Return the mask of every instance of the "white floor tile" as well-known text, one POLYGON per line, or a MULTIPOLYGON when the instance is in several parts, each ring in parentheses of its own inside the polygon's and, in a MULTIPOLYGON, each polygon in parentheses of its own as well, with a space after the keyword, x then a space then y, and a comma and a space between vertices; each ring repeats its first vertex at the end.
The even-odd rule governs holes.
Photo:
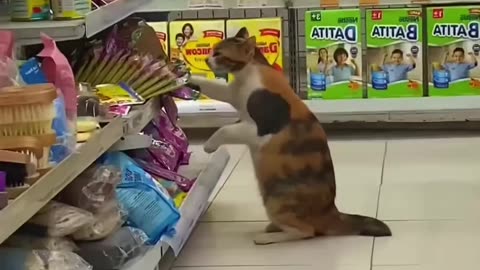
POLYGON ((443 181, 452 182, 480 182, 480 167, 478 163, 480 159, 480 142, 480 138, 431 138, 427 139, 407 139, 391 140, 388 142, 383 181, 384 183, 427 182, 439 182, 443 181))
POLYGON ((381 192, 379 206, 379 218, 386 220, 446 220, 451 219, 474 220, 480 220, 480 213, 479 209, 480 201, 480 183, 476 184, 470 183, 452 183, 438 182, 440 183, 398 184, 383 184, 381 192))
POLYGON ((360 269, 369 269, 373 238, 365 237, 351 237, 321 238, 296 242, 264 246, 254 246, 253 239, 255 233, 261 232, 267 223, 261 222, 252 223, 246 222, 214 222, 212 223, 200 223, 175 264, 179 267, 200 266, 255 266, 268 265, 272 266, 281 265, 285 266, 292 265, 320 266, 316 269, 351 269, 347 267, 356 267, 360 269))
POLYGON ((480 223, 471 223, 456 221, 407 221, 403 222, 389 222, 394 236, 390 238, 376 238, 375 243, 373 262, 373 266, 382 266, 405 265, 413 266, 416 265, 421 268, 407 268, 404 270, 423 270, 446 269, 446 266, 454 267, 449 269, 477 269, 480 264, 480 257, 478 256, 480 248, 480 238, 479 229, 480 223))
POLYGON ((340 140, 338 141, 330 141, 329 144, 335 169, 337 185, 340 186, 353 184, 378 186, 381 180, 382 168, 385 151, 385 146, 386 142, 383 140, 358 140, 348 141, 340 140))

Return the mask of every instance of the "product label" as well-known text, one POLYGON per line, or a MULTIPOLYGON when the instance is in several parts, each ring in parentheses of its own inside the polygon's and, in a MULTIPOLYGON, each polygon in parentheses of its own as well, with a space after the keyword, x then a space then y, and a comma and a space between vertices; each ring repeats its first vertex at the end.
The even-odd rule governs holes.
POLYGON ((157 37, 161 44, 164 51, 167 55, 169 54, 168 47, 168 23, 166 22, 149 22, 148 25, 152 27, 156 33, 157 37))
POLYGON ((305 15, 305 26, 307 54, 308 94, 309 99, 321 98, 330 99, 362 98, 362 62, 360 32, 361 19, 360 11, 355 9, 347 10, 336 10, 308 11, 305 15))
POLYGON ((212 50, 215 44, 216 44, 225 38, 224 27, 224 21, 218 20, 214 21, 192 21, 188 22, 184 21, 177 21, 171 22, 169 27, 170 31, 170 57, 172 60, 181 59, 185 61, 190 68, 192 74, 212 78, 227 77, 223 74, 214 74, 208 66, 206 61, 212 50))
POLYGON ((427 9, 427 19, 428 43, 429 89, 429 95, 436 96, 475 95, 480 94, 480 71, 478 64, 480 49, 480 8, 468 7, 433 7, 427 9))
POLYGON ((423 74, 422 69, 422 13, 420 8, 406 8, 404 9, 372 9, 366 11, 367 54, 368 64, 367 76, 369 80, 367 86, 369 98, 408 97, 418 97, 423 96, 422 78, 423 74))
MULTIPOLYGON (((267 60, 276 70, 283 70, 283 47, 281 43, 282 35, 282 18, 262 18, 260 19, 241 19, 229 20, 226 22, 227 30, 227 37, 234 37, 242 27, 246 27, 250 36, 255 36, 256 38, 257 46, 267 60)), ((234 78, 229 74, 229 81, 234 78)))

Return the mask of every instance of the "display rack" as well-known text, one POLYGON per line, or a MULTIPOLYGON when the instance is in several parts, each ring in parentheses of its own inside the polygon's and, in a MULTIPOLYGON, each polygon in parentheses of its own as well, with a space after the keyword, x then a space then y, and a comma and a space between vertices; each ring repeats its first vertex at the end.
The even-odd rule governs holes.
MULTIPOLYGON (((128 136, 143 129, 150 121, 158 108, 154 105, 158 103, 152 100, 130 113, 126 118, 115 119, 101 129, 85 143, 79 146, 76 151, 40 179, 16 199, 10 202, 6 208, 0 210, 0 223, 2 227, 0 234, 0 244, 4 241, 52 199, 65 187, 86 169, 92 163, 123 137, 128 138, 128 136)), ((181 248, 183 245, 200 215, 206 207, 209 197, 228 161, 229 153, 222 149, 213 155, 212 159, 205 167, 181 209, 182 219, 177 226, 177 237, 168 240, 169 246, 181 248)), ((149 256, 158 255, 154 248, 145 255, 149 256)), ((145 268, 133 268, 137 269, 147 269, 145 268)))
POLYGON ((89 38, 113 25, 134 13, 141 7, 151 0, 138 0, 134 1, 126 0, 116 0, 87 14, 85 18, 80 20, 56 21, 20 22, 11 22, 7 16, 0 17, 0 29, 14 32, 16 39, 17 45, 28 45, 40 43, 40 33, 44 33, 53 38, 57 41, 74 40, 85 37, 89 38))

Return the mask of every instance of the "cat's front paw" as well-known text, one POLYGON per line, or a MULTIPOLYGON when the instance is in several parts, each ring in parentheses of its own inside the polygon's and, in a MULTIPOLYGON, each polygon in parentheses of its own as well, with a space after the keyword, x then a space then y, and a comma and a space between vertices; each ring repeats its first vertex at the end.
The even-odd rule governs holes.
POLYGON ((218 149, 218 147, 211 145, 209 145, 205 144, 203 148, 205 152, 211 154, 209 153, 213 153, 217 151, 218 149))
POLYGON ((214 152, 218 150, 219 146, 215 144, 209 140, 210 141, 208 141, 204 144, 203 148, 206 153, 210 153, 209 154, 214 152))

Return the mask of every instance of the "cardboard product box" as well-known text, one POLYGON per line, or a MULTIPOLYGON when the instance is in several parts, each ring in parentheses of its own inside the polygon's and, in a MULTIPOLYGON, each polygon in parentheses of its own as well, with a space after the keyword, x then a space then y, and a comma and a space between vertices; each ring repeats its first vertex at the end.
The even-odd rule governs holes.
POLYGON ((361 13, 359 9, 343 9, 335 10, 307 11, 305 15, 306 60, 307 64, 308 99, 342 99, 363 98, 362 68, 362 48, 360 36, 361 24, 361 13))
POLYGON ((368 68, 367 73, 368 82, 367 84, 368 98, 423 97, 423 83, 422 40, 422 10, 419 8, 400 8, 398 9, 371 9, 366 11, 367 64, 368 68))

